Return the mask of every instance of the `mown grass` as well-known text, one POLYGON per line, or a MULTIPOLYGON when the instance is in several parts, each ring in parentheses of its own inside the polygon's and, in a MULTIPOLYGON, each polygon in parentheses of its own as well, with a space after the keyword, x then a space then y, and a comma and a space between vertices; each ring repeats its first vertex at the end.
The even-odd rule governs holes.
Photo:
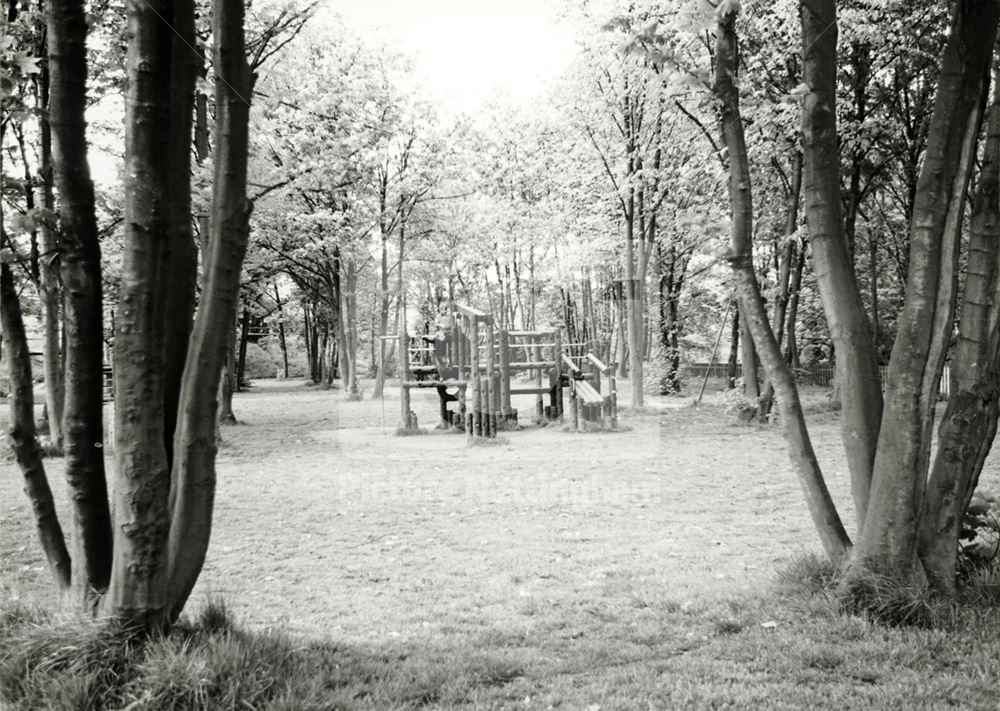
POLYGON ((351 646, 326 638, 300 639, 277 632, 244 628, 221 604, 211 603, 195 620, 179 625, 171 635, 145 641, 123 628, 45 617, 24 608, 9 609, 0 616, 0 700, 10 709, 272 709, 276 710, 466 708, 616 709, 683 708, 826 709, 996 709, 1000 704, 1000 623, 995 600, 984 596, 935 619, 936 628, 875 625, 867 615, 845 613, 837 604, 828 568, 808 559, 783 575, 775 591, 762 596, 706 602, 632 598, 628 608, 588 605, 558 608, 540 599, 520 624, 504 628, 457 624, 428 639, 351 646))

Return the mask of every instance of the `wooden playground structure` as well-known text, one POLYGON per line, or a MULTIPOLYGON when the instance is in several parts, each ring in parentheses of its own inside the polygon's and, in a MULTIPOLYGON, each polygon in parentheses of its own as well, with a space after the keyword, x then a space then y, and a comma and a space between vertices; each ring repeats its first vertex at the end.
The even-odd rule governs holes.
POLYGON ((495 438, 500 429, 518 428, 518 411, 512 405, 512 396, 535 395, 538 420, 562 421, 564 416, 564 390, 568 389, 573 427, 579 431, 581 421, 614 429, 617 425, 617 389, 614 363, 603 364, 585 344, 563 344, 560 328, 526 331, 495 329, 492 315, 462 304, 454 304, 438 332, 414 337, 402 329, 398 333, 400 361, 400 430, 412 432, 418 430, 420 424, 411 409, 411 389, 435 388, 439 396, 441 426, 465 430, 467 438, 495 438))

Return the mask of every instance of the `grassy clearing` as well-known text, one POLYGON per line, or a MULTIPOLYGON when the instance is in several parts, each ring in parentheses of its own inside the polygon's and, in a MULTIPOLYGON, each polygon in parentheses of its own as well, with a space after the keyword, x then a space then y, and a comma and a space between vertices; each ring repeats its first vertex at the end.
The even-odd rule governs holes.
MULTIPOLYGON (((234 402, 243 426, 225 429, 212 543, 190 609, 197 617, 168 638, 141 645, 132 638, 29 612, 54 605, 54 594, 13 462, 0 464, 0 708, 221 709, 413 709, 935 708, 996 709, 1000 637, 994 606, 941 612, 942 629, 884 628, 838 609, 829 568, 808 560, 773 592, 776 569, 818 546, 777 428, 739 426, 726 416, 722 403, 692 409, 676 399, 657 401, 657 412, 627 414, 614 437, 533 426, 504 433, 505 446, 467 446, 465 435, 433 431, 419 437, 397 437, 383 430, 379 401, 345 402, 341 391, 264 382, 234 402)), ((815 443, 846 521, 853 515, 836 412, 813 418, 815 443)), ((59 459, 47 461, 60 512, 70 516, 59 459)), ((436 393, 422 393, 412 405, 427 423, 437 414, 436 393)), ((983 481, 997 489, 1000 468, 995 457, 988 462, 983 481)), ((517 407, 529 413, 534 402, 527 397, 517 407)))
POLYGON ((167 637, 142 643, 126 630, 42 618, 21 608, 0 617, 0 694, 10 709, 119 709, 139 710, 244 708, 277 710, 466 708, 615 709, 682 708, 827 709, 996 709, 1000 701, 1000 618, 975 605, 951 616, 940 629, 884 628, 855 615, 842 614, 822 589, 789 574, 795 584, 763 597, 706 602, 633 599, 631 609, 599 608, 553 609, 543 601, 525 602, 523 624, 508 628, 456 629, 429 642, 400 641, 373 645, 343 644, 335 640, 301 639, 280 632, 252 630, 234 622, 230 613, 215 603, 167 637))

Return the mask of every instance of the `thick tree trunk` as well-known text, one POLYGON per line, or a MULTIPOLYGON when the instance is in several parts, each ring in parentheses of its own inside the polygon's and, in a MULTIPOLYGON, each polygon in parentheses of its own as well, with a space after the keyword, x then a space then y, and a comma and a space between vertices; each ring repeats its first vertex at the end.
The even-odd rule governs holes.
POLYGON ((751 332, 770 380, 774 383, 791 460, 804 493, 813 520, 827 555, 835 562, 841 560, 850 548, 850 542, 825 483, 809 437, 795 382, 772 332, 754 271, 752 249, 752 197, 749 164, 739 104, 739 91, 736 84, 739 63, 735 24, 738 10, 719 11, 716 39, 715 91, 721 102, 722 135, 729 157, 729 194, 732 214, 731 263, 736 280, 738 296, 747 330, 751 332))
MULTIPOLYGON (((886 379, 886 410, 876 459, 869 511, 858 546, 858 570, 871 569, 909 581, 916 570, 917 532, 929 463, 935 401, 946 352, 952 335, 956 295, 960 228, 982 120, 982 111, 1000 9, 993 0, 959 0, 941 66, 934 110, 911 223, 909 272, 906 295, 886 379)), ((944 431, 959 440, 976 433, 952 421, 958 432, 944 431)), ((967 407, 976 401, 974 396, 961 398, 958 407, 967 407)))
POLYGON ((151 628, 163 626, 167 609, 165 548, 170 522, 168 510, 169 470, 165 445, 165 355, 171 231, 170 214, 162 203, 174 187, 169 170, 164 170, 161 162, 170 155, 171 117, 172 33, 163 30, 163 18, 173 16, 170 0, 153 0, 149 3, 130 3, 127 8, 130 37, 126 59, 126 172, 130 181, 125 194, 125 239, 115 334, 115 467, 114 506, 116 519, 112 581, 103 603, 104 613, 151 628))
POLYGON ((71 547, 73 596, 76 603, 88 607, 96 603, 96 596, 108 588, 111 570, 112 533, 103 452, 100 446, 103 442, 103 322, 100 250, 95 215, 94 189, 90 178, 84 120, 87 68, 85 11, 83 0, 49 0, 47 13, 48 55, 50 78, 49 119, 52 135, 54 181, 60 197, 61 258, 60 267, 64 291, 65 357, 65 396, 63 420, 66 476, 73 508, 72 542, 71 547))
POLYGON ((241 268, 246 251, 251 204, 246 195, 249 120, 252 80, 246 57, 244 38, 244 3, 240 0, 221 0, 214 5, 213 20, 216 110, 215 153, 211 230, 213 237, 206 265, 201 304, 194 324, 181 391, 181 413, 175 443, 176 459, 171 479, 170 500, 171 525, 167 555, 169 563, 169 620, 177 619, 200 573, 210 539, 216 479, 215 464, 216 452, 215 429, 217 403, 215 399, 227 338, 231 343, 232 327, 238 309, 241 268))
POLYGON ((845 236, 841 205, 840 172, 836 118, 836 63, 837 27, 835 0, 801 0, 801 16, 803 51, 803 81, 807 88, 802 126, 804 170, 803 194, 817 281, 830 333, 835 345, 837 378, 843 391, 842 437, 846 449, 859 530, 865 520, 882 411, 881 387, 870 327, 857 284, 845 236))
POLYGON ((11 391, 9 397, 10 421, 7 433, 16 459, 24 478, 24 489, 31 503, 39 538, 50 569, 61 590, 70 586, 71 563, 63 532, 59 522, 35 432, 33 388, 30 357, 18 298, 9 264, 3 263, 0 267, 0 329, 2 333, 11 391))
POLYGON ((174 0, 171 81, 169 154, 170 188, 169 230, 170 238, 169 273, 166 311, 164 377, 164 432, 168 470, 173 460, 173 442, 178 416, 181 382, 194 316, 198 254, 192 222, 191 177, 191 153, 193 126, 193 111, 196 77, 203 60, 190 49, 195 43, 194 7, 193 0, 174 0))

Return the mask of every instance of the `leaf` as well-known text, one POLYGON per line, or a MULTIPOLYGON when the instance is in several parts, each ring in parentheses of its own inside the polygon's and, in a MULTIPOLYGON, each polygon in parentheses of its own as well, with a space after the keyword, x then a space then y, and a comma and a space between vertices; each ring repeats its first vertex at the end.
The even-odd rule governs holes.
POLYGON ((18 52, 14 58, 13 63, 17 65, 22 73, 26 75, 41 73, 41 67, 38 65, 42 58, 31 56, 24 52, 18 52))

